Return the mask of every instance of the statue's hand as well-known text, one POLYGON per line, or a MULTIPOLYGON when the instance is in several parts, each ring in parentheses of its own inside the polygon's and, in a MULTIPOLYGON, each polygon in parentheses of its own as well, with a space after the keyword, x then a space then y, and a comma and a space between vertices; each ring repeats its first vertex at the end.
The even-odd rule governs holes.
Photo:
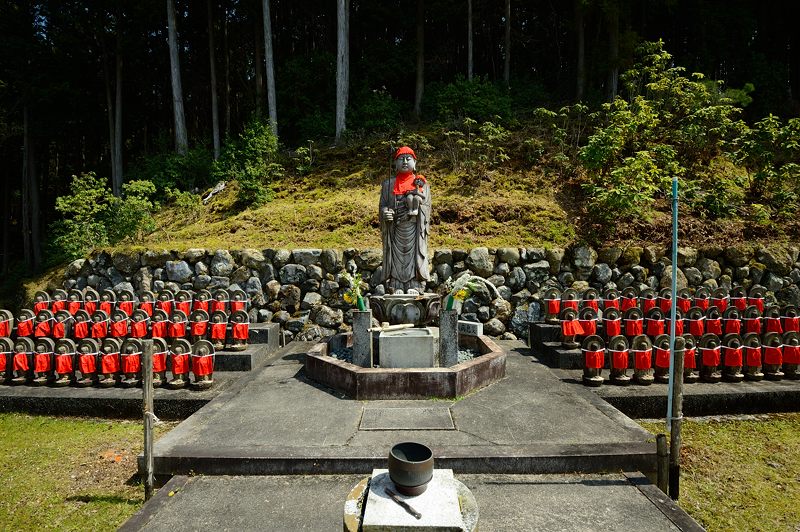
POLYGON ((394 211, 393 209, 385 208, 383 211, 383 217, 384 221, 388 222, 392 222, 394 219, 394 211))

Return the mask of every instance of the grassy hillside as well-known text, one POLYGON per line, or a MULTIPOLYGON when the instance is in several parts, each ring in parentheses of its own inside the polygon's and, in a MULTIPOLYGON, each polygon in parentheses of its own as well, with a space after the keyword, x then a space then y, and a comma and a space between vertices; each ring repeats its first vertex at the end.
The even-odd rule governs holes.
MULTIPOLYGON (((225 190, 198 209, 189 211, 167 206, 156 217, 157 230, 139 243, 145 247, 162 246, 178 249, 193 247, 265 248, 270 247, 380 247, 380 234, 377 210, 381 181, 390 175, 389 154, 381 139, 371 143, 315 150, 316 162, 305 176, 290 173, 271 189, 273 198, 263 206, 243 209, 236 206, 238 182, 229 181, 225 190)), ((509 165, 491 169, 472 177, 468 171, 453 171, 441 149, 418 149, 418 171, 426 176, 432 187, 433 211, 431 244, 435 247, 499 246, 564 245, 576 237, 575 224, 569 203, 563 200, 561 187, 542 177, 540 169, 520 171, 509 165)))
MULTIPOLYGON (((423 137, 428 146, 425 150, 411 143, 419 155, 418 170, 432 183, 433 211, 431 243, 433 247, 565 246, 574 241, 596 243, 668 243, 671 238, 671 207, 668 198, 657 198, 647 216, 600 220, 585 207, 580 168, 564 174, 545 154, 536 164, 530 164, 521 145, 537 136, 532 127, 520 126, 501 145, 510 159, 499 164, 454 167, 442 129, 411 135, 411 140, 423 137)), ((314 150, 315 163, 305 175, 300 175, 287 165, 285 177, 271 187, 272 200, 260 207, 242 208, 236 205, 238 182, 229 180, 225 189, 206 204, 189 210, 167 205, 155 216, 157 230, 138 241, 125 240, 122 247, 214 248, 373 247, 381 245, 377 208, 381 181, 390 175, 390 152, 385 139, 375 138, 370 142, 314 150)), ((700 216, 681 206, 680 237, 687 245, 701 246, 748 241, 777 241, 797 238, 797 222, 764 225, 748 220, 747 215, 712 219, 700 216)))

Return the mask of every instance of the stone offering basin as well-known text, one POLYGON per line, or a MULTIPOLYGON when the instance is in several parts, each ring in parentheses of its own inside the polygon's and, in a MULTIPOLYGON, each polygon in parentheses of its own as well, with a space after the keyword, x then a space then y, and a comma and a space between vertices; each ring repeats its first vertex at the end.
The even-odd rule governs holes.
POLYGON ((328 356, 329 350, 352 345, 351 333, 345 333, 326 338, 311 348, 306 356, 305 371, 309 378, 319 383, 344 393, 357 400, 400 399, 426 399, 433 398, 454 399, 486 386, 504 377, 506 368, 506 353, 487 336, 460 336, 459 343, 461 347, 474 349, 482 354, 473 359, 450 367, 420 368, 365 368, 328 356))

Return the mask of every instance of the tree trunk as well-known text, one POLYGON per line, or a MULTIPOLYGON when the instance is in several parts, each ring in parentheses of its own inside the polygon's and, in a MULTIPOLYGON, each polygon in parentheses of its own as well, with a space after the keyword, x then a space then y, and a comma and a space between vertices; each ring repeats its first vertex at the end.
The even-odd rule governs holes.
POLYGON ((175 10, 173 0, 167 0, 168 34, 173 101, 174 119, 176 152, 184 156, 188 151, 188 140, 185 121, 179 59, 175 14, 175 10))
POLYGON ((23 139, 22 210, 23 246, 25 261, 29 268, 36 272, 41 268, 41 251, 39 237, 39 203, 34 144, 31 137, 28 102, 23 106, 23 139))
POLYGON ((277 138, 277 116, 273 50, 273 43, 270 10, 269 0, 262 0, 263 12, 263 22, 265 46, 266 69, 268 108, 269 118, 273 133, 277 138))
POLYGON ((424 0, 417 0, 417 16, 416 27, 417 47, 416 70, 415 98, 414 107, 414 114, 417 119, 420 119, 421 109, 421 105, 424 89, 424 27, 425 23, 424 0))
POLYGON ((264 68, 261 46, 262 46, 260 25, 254 22, 254 50, 255 90, 256 94, 255 103, 256 115, 260 118, 262 114, 263 102, 265 97, 264 92, 263 70, 264 68))
POLYGON ((219 126, 217 86, 215 63, 215 52, 214 35, 213 12, 211 0, 207 0, 209 53, 210 67, 211 101, 213 150, 215 160, 219 158, 220 154, 220 139, 219 126))
POLYGON ((341 137, 346 127, 346 110, 348 98, 349 72, 349 26, 348 22, 349 0, 337 0, 337 79, 336 90, 337 94, 336 107, 336 128, 335 139, 337 144, 341 141, 341 137))
POLYGON ((230 95, 231 91, 230 82, 230 59, 228 35, 228 18, 229 14, 227 8, 225 10, 225 17, 223 27, 223 43, 225 59, 225 132, 226 136, 230 135, 231 123, 231 108, 230 95))
POLYGON ((509 87, 510 81, 510 61, 511 39, 511 0, 505 0, 505 29, 504 52, 504 65, 503 78, 507 87, 509 87))
POLYGON ((583 100, 585 91, 586 76, 585 55, 585 38, 584 17, 583 0, 575 0, 575 22, 577 53, 576 94, 576 100, 579 102, 583 100))
MULTIPOLYGON (((117 145, 116 140, 115 114, 113 101, 110 70, 108 54, 103 43, 103 70, 105 85, 107 112, 107 116, 109 131, 109 157, 111 168, 112 189, 118 181, 118 175, 117 160, 115 150, 117 145)), ((114 189, 113 192, 117 197, 120 194, 114 189)), ((101 36, 101 40, 104 44, 104 37, 101 36)))
POLYGON ((471 81, 473 78, 473 48, 472 7, 472 0, 467 0, 468 9, 467 22, 467 64, 467 79, 471 81))
POLYGON ((113 156, 116 169, 116 173, 112 187, 114 195, 118 197, 122 195, 122 186, 124 178, 123 174, 122 151, 122 73, 123 65, 121 36, 118 16, 117 23, 117 39, 116 62, 116 91, 115 114, 115 126, 113 156))
POLYGON ((22 213, 22 229, 23 251, 24 260, 28 267, 32 267, 33 262, 31 242, 31 218, 30 195, 29 190, 30 186, 29 173, 29 153, 31 149, 29 135, 28 107, 27 102, 23 104, 23 143, 21 187, 22 213))
POLYGON ((616 96, 618 92, 619 66, 619 6, 617 2, 612 2, 607 13, 608 19, 608 41, 609 47, 608 56, 609 64, 607 93, 608 101, 612 101, 616 96))
POLYGON ((10 251, 10 236, 11 200, 10 179, 3 179, 3 206, 2 221, 3 225, 2 232, 3 243, 2 274, 8 274, 10 263, 9 249, 10 251))

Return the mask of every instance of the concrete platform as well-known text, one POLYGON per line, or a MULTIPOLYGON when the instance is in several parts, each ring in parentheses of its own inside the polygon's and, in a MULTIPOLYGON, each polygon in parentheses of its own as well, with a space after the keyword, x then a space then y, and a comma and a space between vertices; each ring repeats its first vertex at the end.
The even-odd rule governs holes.
MULTIPOLYGON (((549 475, 457 474, 456 478, 465 484, 475 496, 480 512, 479 529, 489 531, 550 530, 603 530, 694 531, 703 529, 639 473, 597 475, 549 475)), ((344 501, 348 493, 365 475, 319 475, 315 476, 177 476, 161 489, 143 508, 121 527, 120 531, 163 530, 174 532, 186 530, 341 530, 344 501)))
POLYGON ((220 351, 215 354, 214 371, 251 371, 262 364, 269 354, 276 350, 270 350, 268 346, 260 344, 251 344, 243 351, 220 351))
POLYGON ((375 468, 385 467, 387 452, 394 443, 406 440, 418 441, 432 447, 438 467, 453 469, 457 473, 548 473, 635 470, 650 472, 655 470, 655 445, 651 435, 590 391, 562 382, 553 372, 528 355, 528 351, 520 341, 498 342, 507 352, 507 377, 460 400, 397 400, 355 401, 306 379, 301 361, 311 344, 293 342, 276 354, 274 362, 245 376, 155 444, 155 470, 158 475, 189 474, 241 475, 278 474, 368 474, 375 468), (453 419, 453 430, 423 427, 392 430, 361 429, 362 417, 370 417, 368 410, 379 408, 382 427, 408 427, 409 408, 422 410, 441 409, 453 419), (393 420, 391 408, 399 408, 397 420, 393 420))
MULTIPOLYGON (((142 418, 142 388, 129 389, 118 387, 107 389, 97 387, 83 388, 72 386, 61 388, 25 385, 15 386, 0 383, 0 412, 20 411, 34 414, 57 415, 87 415, 118 418, 142 418)), ((192 415, 221 393, 240 377, 242 373, 228 373, 250 371, 266 363, 279 348, 280 325, 273 323, 257 323, 249 325, 249 346, 244 352, 220 351, 215 355, 214 370, 214 387, 202 391, 189 388, 179 390, 155 389, 154 404, 156 415, 163 419, 184 419, 192 415)))
MULTIPOLYGON (((143 395, 141 387, 135 388, 124 388, 116 387, 107 389, 96 387, 85 388, 71 387, 60 388, 23 385, 18 386, 0 385, 0 412, 21 412, 46 415, 67 415, 141 419, 143 395)), ((221 372, 214 374, 214 384, 209 390, 195 390, 189 389, 171 390, 164 388, 154 389, 154 406, 156 417, 167 420, 184 419, 192 415, 229 387, 242 374, 221 372)))
MULTIPOLYGON (((788 412, 800 411, 800 381, 783 380, 734 383, 702 383, 684 384, 683 409, 685 416, 694 416, 788 412)), ((581 384, 582 371, 568 370, 552 370, 565 383, 589 390, 630 417, 637 418, 657 418, 666 416, 668 385, 655 383, 648 386, 635 385, 619 386, 608 383, 596 388, 588 388, 581 384)), ((603 370, 604 377, 608 378, 608 370, 603 370)))

